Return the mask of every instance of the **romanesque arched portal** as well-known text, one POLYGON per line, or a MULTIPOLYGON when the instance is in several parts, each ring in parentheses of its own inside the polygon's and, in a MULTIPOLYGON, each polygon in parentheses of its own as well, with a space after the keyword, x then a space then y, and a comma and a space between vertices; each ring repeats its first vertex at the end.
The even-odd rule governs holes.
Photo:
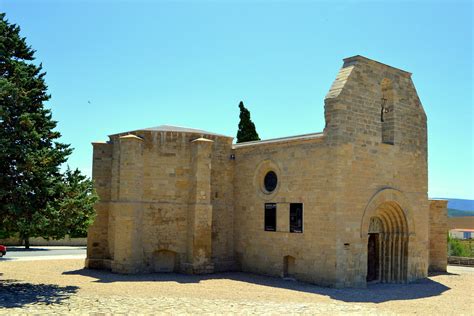
POLYGON ((370 219, 368 230, 367 261, 367 281, 394 282, 405 282, 407 278, 408 240, 408 226, 406 217, 400 205, 392 201, 387 201, 379 205, 370 219))

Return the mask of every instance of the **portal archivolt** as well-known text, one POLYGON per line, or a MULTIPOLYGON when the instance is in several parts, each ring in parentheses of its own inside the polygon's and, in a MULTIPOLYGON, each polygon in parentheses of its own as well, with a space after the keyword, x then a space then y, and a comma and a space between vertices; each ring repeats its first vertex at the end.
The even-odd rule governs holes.
POLYGON ((395 202, 385 202, 378 206, 374 215, 370 219, 368 234, 368 251, 367 274, 367 281, 394 282, 405 282, 407 279, 408 238, 408 227, 407 220, 403 211, 399 205, 395 202))

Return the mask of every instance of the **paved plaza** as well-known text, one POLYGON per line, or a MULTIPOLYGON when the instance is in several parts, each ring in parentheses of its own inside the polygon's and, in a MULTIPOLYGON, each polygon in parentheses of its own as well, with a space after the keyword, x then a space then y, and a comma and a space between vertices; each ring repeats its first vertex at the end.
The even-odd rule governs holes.
POLYGON ((90 270, 83 269, 84 261, 80 259, 68 260, 0 261, 0 314, 149 314, 330 314, 379 314, 467 315, 471 313, 474 307, 474 268, 449 267, 449 273, 431 276, 427 279, 407 285, 383 284, 370 285, 367 289, 339 289, 325 288, 303 283, 244 273, 226 273, 203 276, 193 276, 173 274, 119 275, 104 271, 90 270))
POLYGON ((0 258, 0 265, 2 261, 18 260, 22 261, 43 260, 70 259, 86 259, 86 246, 33 246, 28 249, 25 249, 24 246, 8 246, 8 254, 4 257, 0 258))

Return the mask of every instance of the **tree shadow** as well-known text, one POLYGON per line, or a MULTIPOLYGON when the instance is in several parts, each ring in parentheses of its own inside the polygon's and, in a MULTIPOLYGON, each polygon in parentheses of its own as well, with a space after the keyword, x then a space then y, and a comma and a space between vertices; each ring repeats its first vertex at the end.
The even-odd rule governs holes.
POLYGON ((231 272, 202 275, 188 275, 172 273, 132 274, 134 275, 117 274, 103 270, 80 269, 78 270, 64 272, 65 275, 80 275, 95 278, 95 282, 103 283, 122 282, 149 282, 153 281, 160 282, 175 282, 184 284, 197 283, 207 280, 220 279, 225 279, 281 289, 296 291, 312 294, 328 296, 339 301, 350 302, 363 302, 380 303, 388 301, 401 300, 410 300, 437 296, 450 289, 450 288, 440 283, 428 278, 423 279, 407 284, 370 284, 365 288, 346 288, 340 289, 323 287, 312 284, 296 281, 285 280, 280 278, 241 272, 231 272))
POLYGON ((3 257, 1 257, 0 260, 0 262, 5 261, 10 261, 15 260, 15 258, 3 257))
POLYGON ((28 249, 27 249, 23 246, 8 246, 7 250, 7 254, 9 252, 27 252, 44 251, 50 251, 51 249, 35 247, 31 247, 28 249))
POLYGON ((0 307, 9 308, 21 307, 28 304, 60 304, 65 300, 75 293, 80 288, 76 286, 69 286, 63 287, 51 284, 32 284, 8 279, 10 280, 0 280, 0 307))

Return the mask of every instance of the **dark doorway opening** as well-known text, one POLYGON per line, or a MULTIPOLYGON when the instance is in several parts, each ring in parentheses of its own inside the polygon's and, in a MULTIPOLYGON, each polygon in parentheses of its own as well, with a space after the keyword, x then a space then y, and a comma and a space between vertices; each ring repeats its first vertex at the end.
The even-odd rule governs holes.
POLYGON ((175 252, 168 250, 163 249, 163 250, 156 251, 153 255, 153 268, 154 272, 165 273, 169 273, 177 271, 177 255, 175 252))
POLYGON ((284 259, 284 266, 283 277, 286 278, 294 278, 295 276, 295 258, 291 256, 285 256, 284 259))
POLYGON ((368 247, 367 274, 366 281, 369 282, 378 281, 379 279, 379 233, 370 233, 368 240, 368 247))

